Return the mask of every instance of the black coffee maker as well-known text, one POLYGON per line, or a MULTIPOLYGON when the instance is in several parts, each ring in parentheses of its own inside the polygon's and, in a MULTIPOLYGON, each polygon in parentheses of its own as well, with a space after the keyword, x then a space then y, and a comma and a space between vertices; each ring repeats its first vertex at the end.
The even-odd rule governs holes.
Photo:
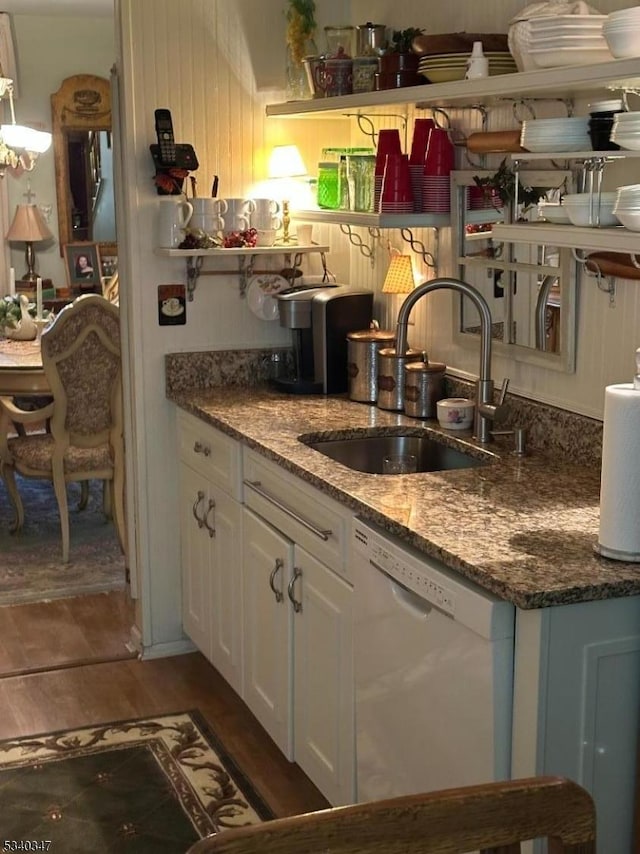
POLYGON ((274 296, 278 303, 280 325, 293 331, 294 376, 290 379, 277 379, 274 384, 284 392, 301 394, 339 394, 348 390, 347 362, 348 347, 347 333, 370 326, 373 310, 373 292, 352 286, 327 284, 316 286, 295 286, 274 296))

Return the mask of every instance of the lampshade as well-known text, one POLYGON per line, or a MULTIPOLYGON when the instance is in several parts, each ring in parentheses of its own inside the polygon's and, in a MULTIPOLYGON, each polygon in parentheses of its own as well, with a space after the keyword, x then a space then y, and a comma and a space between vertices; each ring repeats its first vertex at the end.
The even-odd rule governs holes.
POLYGON ((6 239, 10 241, 39 242, 49 239, 53 236, 44 219, 43 215, 38 206, 34 204, 28 205, 17 205, 13 220, 6 235, 6 239))
POLYGON ((13 100, 13 80, 0 76, 0 99, 7 95, 9 102, 11 118, 11 122, 0 126, 0 177, 2 177, 7 167, 22 170, 31 171, 34 167, 38 155, 48 150, 51 145, 52 139, 51 133, 16 124, 15 112, 13 100))
POLYGON ((415 284, 411 260, 411 256, 399 254, 391 255, 390 264, 384 282, 382 290, 383 293, 409 293, 414 290, 415 284))
POLYGON ((307 174, 307 170, 300 153, 296 145, 281 145, 273 147, 269 162, 269 178, 285 178, 300 177, 307 174))

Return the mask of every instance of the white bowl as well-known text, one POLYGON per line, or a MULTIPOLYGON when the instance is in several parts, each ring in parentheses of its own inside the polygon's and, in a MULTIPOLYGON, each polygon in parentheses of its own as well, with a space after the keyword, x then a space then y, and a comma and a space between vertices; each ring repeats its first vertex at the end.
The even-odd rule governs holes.
POLYGON ((611 61, 616 55, 607 39, 607 44, 599 47, 563 47, 555 49, 530 49, 529 54, 535 65, 540 68, 562 67, 611 61))
POLYGON ((440 426, 445 429, 452 430, 463 430, 470 429, 473 423, 475 407, 475 401, 470 399, 462 398, 447 398, 437 402, 437 415, 440 426))
POLYGON ((603 27, 603 34, 607 43, 610 53, 616 58, 630 58, 640 56, 640 25, 630 25, 628 27, 612 28, 603 27))
POLYGON ((584 227, 602 227, 618 225, 619 221, 613 210, 616 203, 617 193, 602 193, 598 200, 598 194, 570 194, 563 197, 562 203, 565 208, 570 220, 573 225, 584 227))
POLYGON ((640 232, 640 209, 636 210, 625 210, 616 208, 616 215, 620 223, 626 228, 631 231, 640 232))
POLYGON ((556 224, 570 224, 571 221, 566 211, 560 203, 544 203, 542 202, 538 204, 538 213, 540 217, 549 222, 556 224))

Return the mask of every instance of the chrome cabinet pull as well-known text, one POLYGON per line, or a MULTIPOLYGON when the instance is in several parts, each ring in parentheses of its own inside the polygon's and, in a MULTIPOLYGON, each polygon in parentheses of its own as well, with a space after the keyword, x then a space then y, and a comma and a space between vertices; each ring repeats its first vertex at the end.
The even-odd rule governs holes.
POLYGON ((198 524, 198 528, 202 528, 205 523, 205 517, 198 516, 197 509, 200 502, 204 501, 205 494, 204 491, 199 490, 197 493, 197 496, 192 508, 192 513, 198 524))
POLYGON ((264 498, 315 535, 326 542, 332 534, 332 530, 328 529, 324 530, 320 529, 296 513, 284 504, 263 489, 260 481, 243 480, 244 485, 252 489, 259 495, 264 498))
POLYGON ((216 504, 215 499, 210 499, 208 507, 203 517, 203 522, 209 533, 212 538, 216 535, 215 522, 215 514, 214 517, 214 523, 212 528, 208 523, 207 520, 212 510, 215 510, 216 504))
POLYGON ((201 453, 206 457, 210 456, 211 450, 209 446, 205 445, 199 441, 195 441, 193 450, 197 454, 201 453))
POLYGON ((281 603, 284 598, 283 592, 275 587, 275 575, 284 567, 284 562, 281 558, 276 558, 274 567, 269 578, 269 584, 270 588, 274 594, 277 603, 281 603))
POLYGON ((295 612, 298 613, 302 611, 302 602, 295 600, 293 593, 293 589, 295 582, 298 578, 302 576, 302 571, 299 567, 294 567, 293 575, 287 587, 288 596, 293 606, 295 612))

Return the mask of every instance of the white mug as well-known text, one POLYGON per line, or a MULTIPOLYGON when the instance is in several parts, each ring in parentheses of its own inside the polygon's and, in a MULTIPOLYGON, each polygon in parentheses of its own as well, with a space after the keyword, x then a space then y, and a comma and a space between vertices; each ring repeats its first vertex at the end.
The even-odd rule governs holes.
POLYGON ((158 247, 169 248, 177 248, 184 238, 184 232, 193 212, 193 205, 182 197, 169 196, 158 199, 157 224, 156 238, 158 247))
POLYGON ((228 212, 222 219, 223 223, 222 228, 225 234, 230 234, 236 232, 240 232, 248 230, 251 226, 250 220, 248 215, 238 214, 233 214, 228 212))
POLYGON ((277 229, 262 229, 258 228, 257 231, 256 242, 256 246, 273 246, 277 236, 277 229))
POLYGON ((194 231, 198 230, 210 235, 224 228, 224 222, 218 211, 217 199, 210 197, 197 197, 190 200, 194 209, 189 222, 189 228, 194 231))
POLYGON ((255 209, 255 204, 251 199, 237 198, 217 199, 220 204, 220 214, 225 217, 225 221, 233 222, 238 217, 244 217, 250 224, 250 219, 251 215, 255 209))

